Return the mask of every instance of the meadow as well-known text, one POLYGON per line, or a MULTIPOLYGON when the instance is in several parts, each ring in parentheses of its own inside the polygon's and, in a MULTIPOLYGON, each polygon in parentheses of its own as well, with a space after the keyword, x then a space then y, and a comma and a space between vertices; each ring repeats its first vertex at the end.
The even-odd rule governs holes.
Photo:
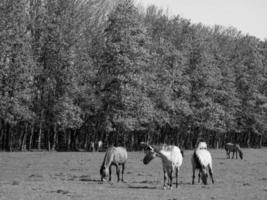
POLYGON ((162 190, 163 176, 161 161, 159 158, 153 160, 149 165, 145 166, 142 162, 144 156, 144 152, 129 152, 125 173, 125 183, 116 183, 115 167, 113 168, 112 181, 104 183, 100 182, 99 168, 104 157, 104 152, 16 152, 12 153, 0 152, 0 200, 88 200, 93 199, 110 200, 114 199, 119 200, 134 200, 141 199, 154 200, 159 199, 176 200, 207 200, 211 199, 230 200, 263 200, 267 199, 267 148, 262 149, 244 149, 244 160, 226 159, 225 151, 221 149, 217 150, 210 150, 213 158, 215 184, 211 184, 210 178, 208 181, 208 185, 198 184, 197 180, 195 185, 191 184, 192 178, 191 159, 192 151, 185 151, 184 161, 179 174, 179 187, 171 190, 162 190))

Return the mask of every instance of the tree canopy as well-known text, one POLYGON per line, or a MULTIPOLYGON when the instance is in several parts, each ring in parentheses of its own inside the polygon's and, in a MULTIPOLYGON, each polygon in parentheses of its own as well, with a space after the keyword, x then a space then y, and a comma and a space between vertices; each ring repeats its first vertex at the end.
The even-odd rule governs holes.
POLYGON ((98 1, 88 0, 84 1, 70 0, 3 0, 0 4, 0 142, 1 150, 23 150, 35 148, 53 150, 63 149, 68 150, 89 149, 89 142, 102 140, 106 146, 113 145, 123 145, 136 150, 140 141, 148 141, 156 143, 171 143, 191 149, 199 138, 205 138, 212 147, 221 147, 227 142, 237 142, 244 146, 257 146, 267 143, 267 41, 263 41, 253 36, 243 34, 235 28, 216 25, 212 27, 193 23, 179 16, 169 17, 163 10, 153 6, 143 9, 137 8, 132 0, 119 0, 115 1, 105 0, 98 1))

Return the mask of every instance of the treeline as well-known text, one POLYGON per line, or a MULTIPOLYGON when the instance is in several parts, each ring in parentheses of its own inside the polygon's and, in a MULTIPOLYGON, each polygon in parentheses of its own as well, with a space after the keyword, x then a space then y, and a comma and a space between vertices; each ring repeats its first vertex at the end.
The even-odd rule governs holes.
POLYGON ((37 149, 58 150, 89 150, 91 141, 103 140, 105 146, 114 145, 123 145, 130 149, 138 149, 140 141, 148 141, 152 143, 167 143, 180 145, 184 148, 192 148, 200 137, 207 140, 211 147, 221 147, 227 142, 237 142, 246 147, 257 146, 267 143, 267 41, 262 41, 255 37, 243 34, 234 28, 227 28, 220 26, 208 27, 201 24, 194 24, 180 16, 168 17, 162 10, 152 6, 146 9, 137 8, 131 0, 83 0, 1 0, 0 5, 0 149, 8 151, 37 149))

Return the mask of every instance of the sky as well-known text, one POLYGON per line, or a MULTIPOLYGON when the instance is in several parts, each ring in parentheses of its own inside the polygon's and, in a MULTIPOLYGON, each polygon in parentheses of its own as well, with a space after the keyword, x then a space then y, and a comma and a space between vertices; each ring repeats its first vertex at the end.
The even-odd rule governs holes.
POLYGON ((201 24, 212 26, 216 24, 218 25, 222 25, 226 27, 232 26, 240 30, 243 34, 247 34, 255 36, 262 40, 267 39, 267 0, 136 0, 136 2, 141 4, 145 6, 145 7, 153 4, 160 8, 167 9, 170 16, 179 15, 184 18, 190 19, 192 23, 203 23, 201 24))

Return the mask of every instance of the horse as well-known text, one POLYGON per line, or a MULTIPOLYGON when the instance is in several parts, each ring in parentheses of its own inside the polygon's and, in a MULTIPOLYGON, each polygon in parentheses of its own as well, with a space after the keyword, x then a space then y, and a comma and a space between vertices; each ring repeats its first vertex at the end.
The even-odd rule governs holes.
POLYGON ((231 159, 230 158, 230 153, 233 152, 232 159, 234 158, 234 154, 236 154, 236 159, 238 159, 237 153, 238 151, 240 159, 243 159, 243 153, 239 145, 240 144, 227 143, 225 146, 226 154, 227 158, 231 159))
POLYGON ((92 140, 90 143, 90 149, 89 149, 91 152, 95 152, 95 144, 92 140))
POLYGON ((98 153, 100 151, 102 151, 102 149, 103 143, 100 139, 97 144, 97 149, 98 153))
POLYGON ((183 157, 181 151, 178 146, 170 145, 159 145, 161 146, 150 145, 146 143, 142 142, 141 144, 145 146, 145 154, 146 154, 142 162, 146 165, 153 159, 156 157, 160 157, 162 161, 163 170, 164 176, 164 181, 163 188, 165 191, 166 187, 166 181, 168 178, 168 182, 167 186, 171 189, 172 189, 172 174, 175 170, 176 182, 176 189, 178 186, 178 178, 179 170, 181 166, 183 161, 183 157))
POLYGON ((123 147, 111 147, 107 149, 104 159, 100 168, 101 181, 105 181, 109 173, 109 181, 111 181, 111 166, 114 165, 116 166, 117 180, 119 183, 120 179, 120 170, 119 165, 123 166, 122 167, 122 176, 121 181, 124 182, 124 181, 123 177, 125 168, 125 164, 127 160, 127 152, 125 148, 123 147))
POLYGON ((199 142, 198 144, 198 148, 201 149, 207 149, 207 143, 205 142, 199 142))
POLYGON ((193 175, 192 178, 192 184, 194 184, 195 174, 195 170, 198 169, 199 171, 198 178, 198 182, 200 182, 200 177, 202 180, 202 181, 205 185, 207 184, 208 172, 209 172, 212 182, 213 184, 214 182, 212 166, 212 158, 210 153, 207 149, 207 144, 204 143, 206 142, 200 142, 194 152, 191 159, 193 175))

